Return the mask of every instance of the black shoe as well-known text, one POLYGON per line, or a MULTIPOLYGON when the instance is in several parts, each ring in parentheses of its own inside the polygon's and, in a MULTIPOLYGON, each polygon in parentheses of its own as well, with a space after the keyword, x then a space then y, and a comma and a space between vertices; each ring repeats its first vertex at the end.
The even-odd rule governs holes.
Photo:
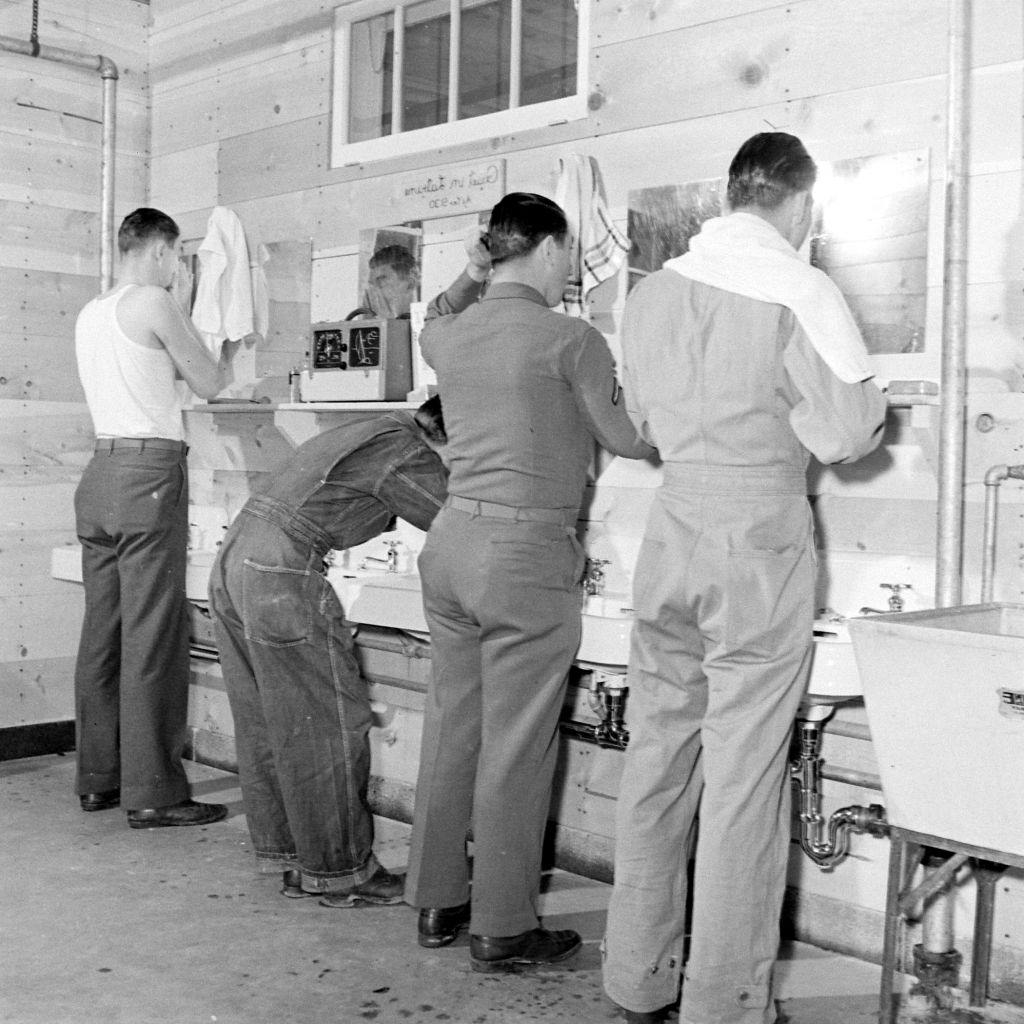
POLYGON ((350 891, 344 892, 325 893, 319 900, 320 905, 338 909, 344 909, 354 907, 364 903, 376 905, 393 905, 403 901, 404 887, 404 876, 390 873, 383 867, 378 867, 375 873, 367 880, 350 891))
POLYGON ((673 1009, 675 1004, 669 1004, 657 1010, 649 1011, 635 1011, 627 1009, 616 1004, 616 1008, 618 1012, 618 1019, 626 1024, 664 1024, 668 1019, 669 1012, 673 1009))
POLYGON ((317 894, 301 889, 301 873, 299 869, 286 869, 282 875, 282 883, 281 894, 289 898, 295 899, 312 897, 317 894))
POLYGON ((499 937, 471 936, 470 953, 472 970, 485 973, 513 972, 522 967, 558 962, 569 957, 581 947, 581 938, 574 930, 549 930, 537 928, 515 936, 499 937))
POLYGON ((421 946, 429 948, 445 947, 453 942, 462 928, 469 924, 471 912, 471 904, 467 901, 465 904, 444 908, 424 908, 419 911, 418 924, 418 941, 421 946))
POLYGON ((220 804, 201 803, 188 799, 176 804, 158 808, 129 810, 127 814, 129 827, 135 829, 182 826, 203 825, 221 820, 227 816, 227 806, 220 804))
POLYGON ((116 807, 120 805, 120 789, 114 789, 107 791, 81 794, 79 798, 82 811, 89 812, 98 811, 116 807))

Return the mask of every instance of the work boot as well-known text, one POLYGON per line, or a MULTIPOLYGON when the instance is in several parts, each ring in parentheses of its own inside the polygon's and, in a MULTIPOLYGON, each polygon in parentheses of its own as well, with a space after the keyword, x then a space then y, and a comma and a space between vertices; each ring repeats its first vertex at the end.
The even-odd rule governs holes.
POLYGON ((404 875, 391 874, 381 865, 369 879, 349 891, 325 893, 319 900, 320 905, 337 909, 348 909, 362 904, 381 905, 393 905, 403 901, 404 887, 404 875))
POLYGON ((471 936, 470 954, 472 970, 485 973, 514 972, 521 968, 557 962, 567 958, 576 952, 581 946, 581 938, 574 930, 549 930, 537 928, 517 935, 506 937, 471 936))
POLYGON ((220 804, 208 804, 187 799, 176 804, 158 808, 127 810, 128 827, 135 829, 148 829, 152 828, 203 825, 219 821, 227 816, 227 806, 220 804))

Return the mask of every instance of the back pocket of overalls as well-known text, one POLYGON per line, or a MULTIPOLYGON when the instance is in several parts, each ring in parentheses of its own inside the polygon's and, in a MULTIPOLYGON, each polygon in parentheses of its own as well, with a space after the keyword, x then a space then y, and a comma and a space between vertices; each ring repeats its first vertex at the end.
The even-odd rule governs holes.
POLYGON ((312 574, 303 570, 261 565, 245 558, 243 578, 242 611, 246 639, 251 642, 280 647, 293 646, 307 642, 312 630, 312 621, 315 605, 310 589, 312 574))

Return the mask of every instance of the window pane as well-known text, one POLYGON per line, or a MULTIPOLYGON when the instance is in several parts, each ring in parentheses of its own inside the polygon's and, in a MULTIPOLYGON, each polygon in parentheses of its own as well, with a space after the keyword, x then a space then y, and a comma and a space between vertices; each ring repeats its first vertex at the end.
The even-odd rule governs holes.
POLYGON ((577 14, 574 0, 522 0, 522 63, 521 104, 524 105, 575 96, 577 77, 577 14))
POLYGON ((353 23, 351 27, 351 43, 349 79, 350 101, 348 141, 353 142, 377 138, 391 133, 391 89, 393 62, 393 16, 388 14, 353 23))
POLYGON ((407 7, 405 18, 403 77, 403 131, 445 123, 448 118, 450 23, 449 5, 447 0, 429 0, 407 7))
POLYGON ((461 41, 459 59, 459 119, 468 118, 507 109, 509 105, 509 84, 511 0, 461 0, 461 41))

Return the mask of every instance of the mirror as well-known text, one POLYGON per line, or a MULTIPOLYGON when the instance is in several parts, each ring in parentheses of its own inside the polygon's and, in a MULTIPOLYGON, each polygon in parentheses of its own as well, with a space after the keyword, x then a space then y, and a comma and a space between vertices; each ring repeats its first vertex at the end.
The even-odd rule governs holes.
MULTIPOLYGON (((927 235, 929 191, 929 151, 917 151, 819 163, 815 191, 815 219, 809 242, 811 263, 828 273, 842 291, 859 327, 870 354, 923 353, 925 344, 927 235)), ((721 215, 726 179, 717 179, 637 190, 628 194, 628 232, 633 244, 629 260, 629 286, 688 249, 688 241, 706 219, 721 215)))
POLYGON ((265 336, 255 346, 255 374, 257 378, 280 377, 287 379, 290 369, 301 366, 308 346, 311 299, 312 243, 309 239, 300 241, 283 241, 261 244, 257 248, 256 257, 262 268, 266 286, 267 328, 265 336))

